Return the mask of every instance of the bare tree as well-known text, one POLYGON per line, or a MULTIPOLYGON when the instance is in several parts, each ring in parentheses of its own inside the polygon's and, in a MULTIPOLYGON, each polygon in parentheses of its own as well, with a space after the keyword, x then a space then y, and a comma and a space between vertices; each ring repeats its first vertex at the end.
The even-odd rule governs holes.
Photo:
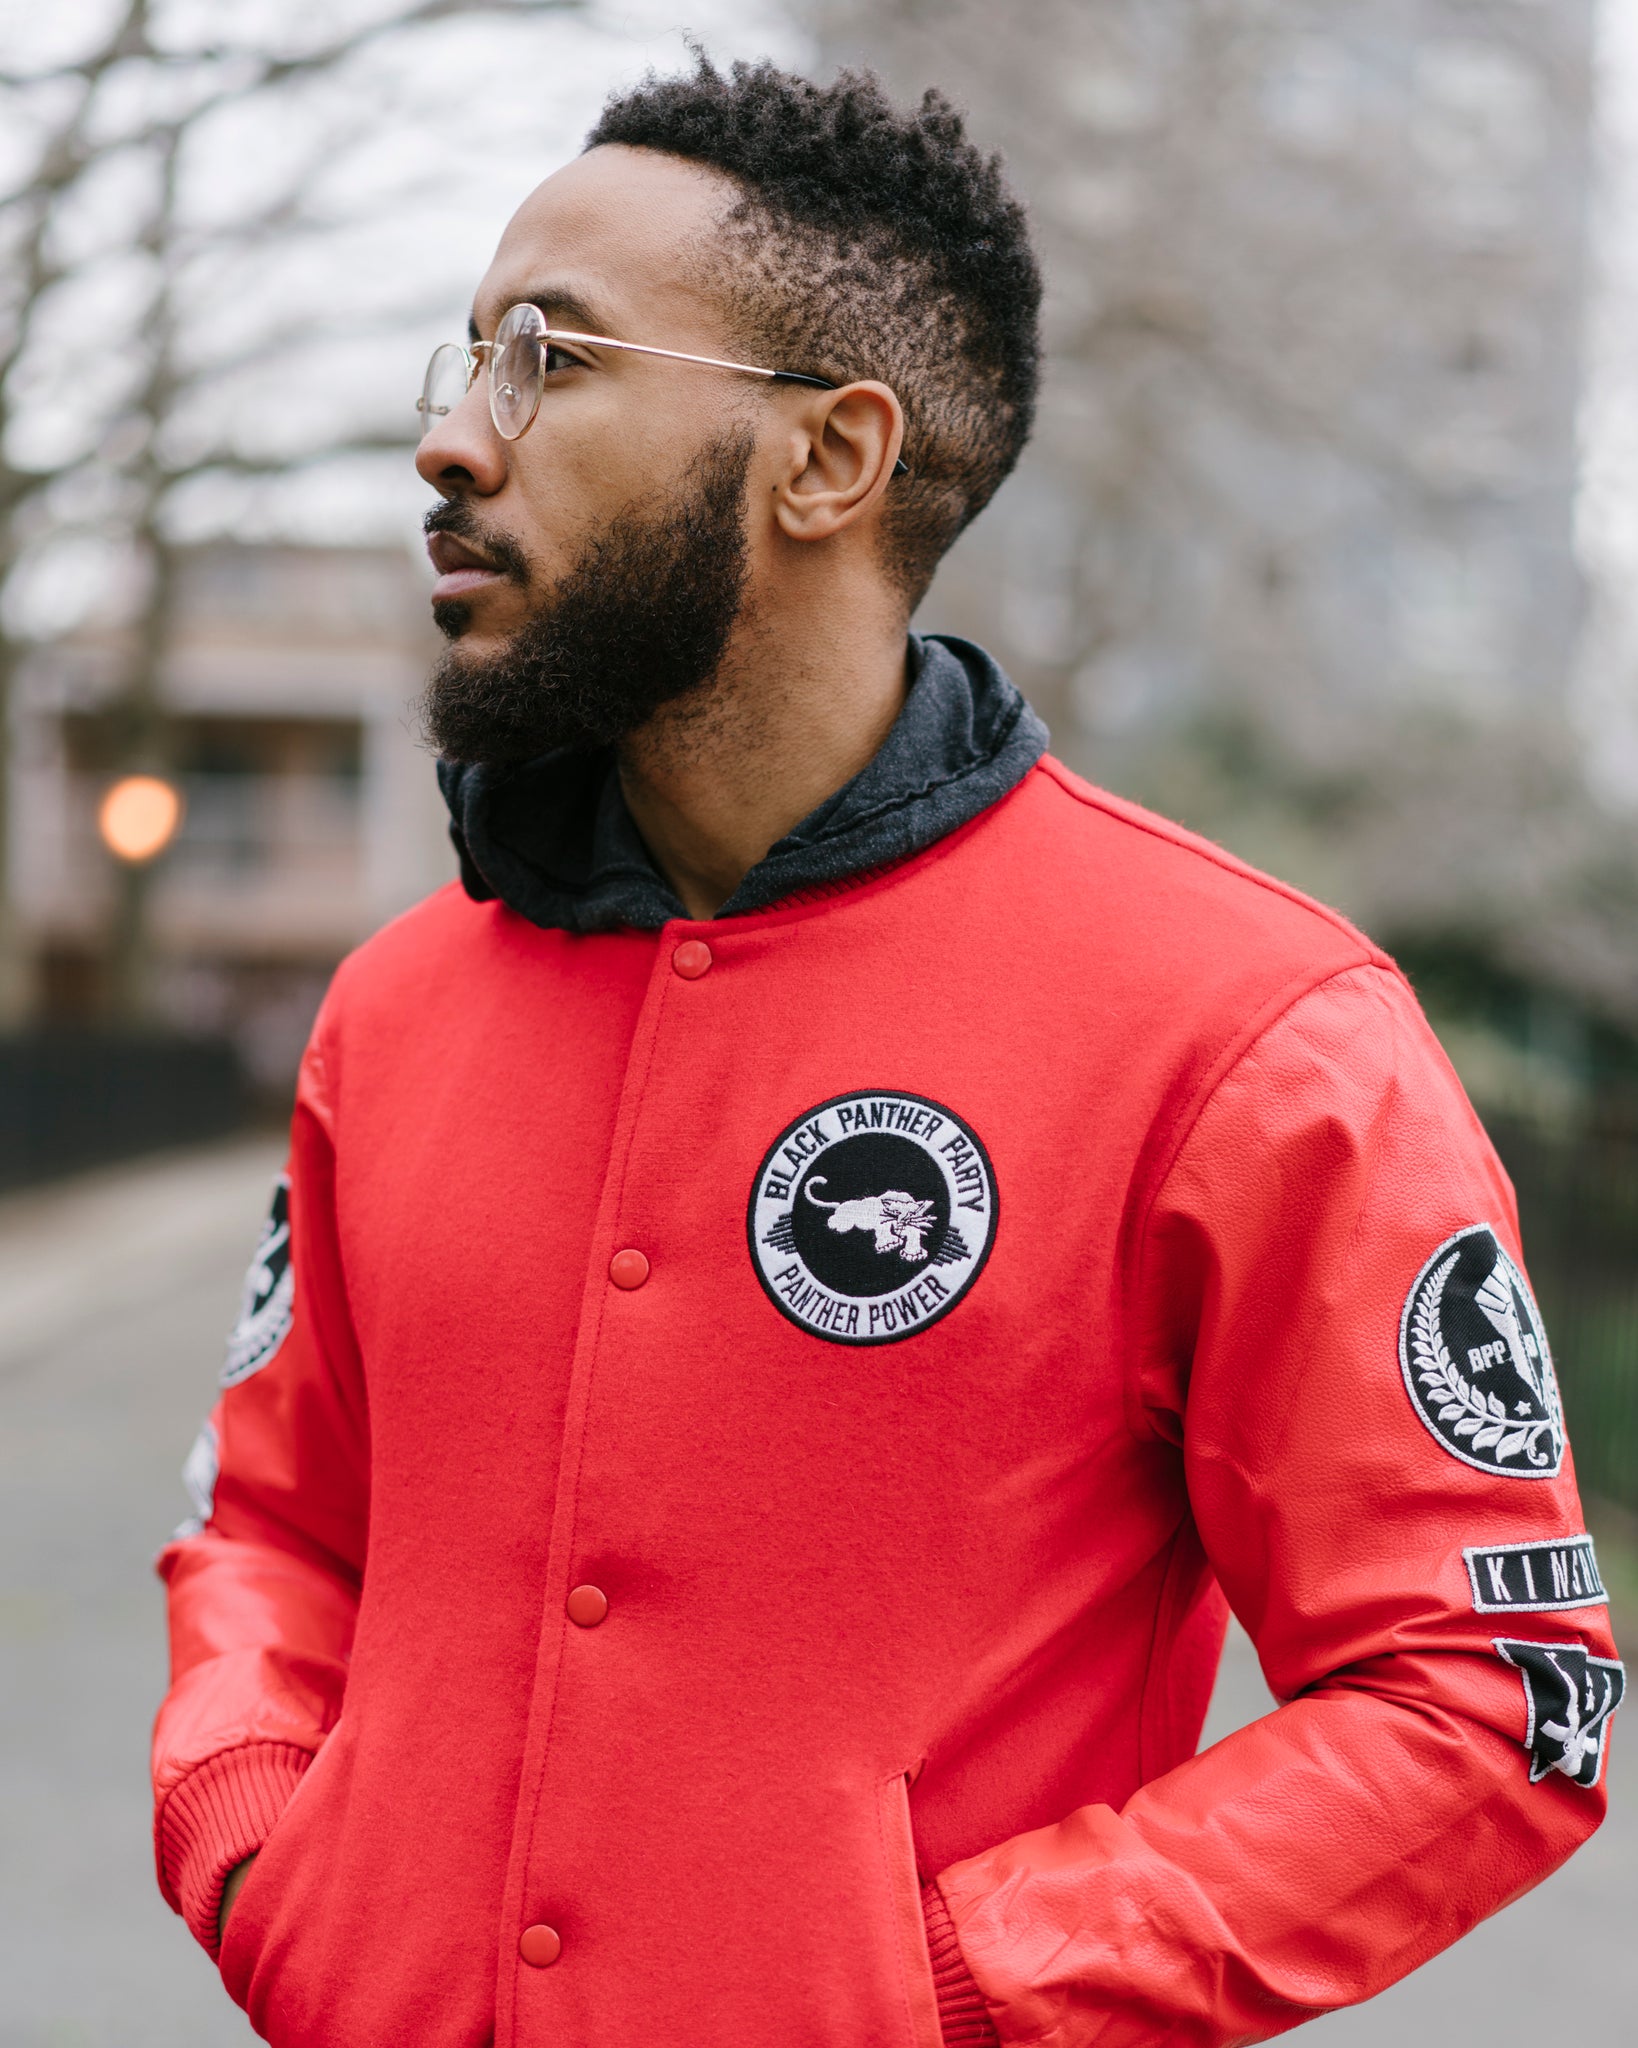
MULTIPOLYGON (((316 30, 284 9, 258 23, 240 12, 236 36, 212 13, 180 33, 159 0, 117 0, 116 10, 69 59, 0 73, 0 122, 14 139, 9 175, 0 175, 0 1024, 28 1014, 30 969, 6 878, 9 703, 40 626, 29 604, 30 584, 68 543, 96 538, 135 594, 122 678, 107 715, 116 761, 126 768, 164 767, 168 740, 161 682, 177 596, 176 505, 200 480, 284 474, 315 456, 409 445, 412 422, 369 417, 323 447, 244 415, 229 399, 237 381, 298 345, 322 345, 325 321, 310 304, 267 308, 249 333, 234 331, 234 285, 252 267, 336 225, 323 197, 338 168, 386 113, 391 66, 363 67, 458 16, 529 17, 574 10, 583 0, 391 0, 385 8, 329 7, 316 30), (288 117, 304 143, 264 177, 254 203, 224 218, 200 202, 201 162, 225 118, 254 108, 288 117), (315 86, 346 86, 347 110, 315 101, 315 86), (127 287, 113 312, 112 281, 127 287)), ((112 1007, 129 1018, 147 1008, 146 869, 124 870, 110 951, 112 1007)), ((424 290, 377 293, 371 317, 381 330, 427 314, 424 290)), ((419 174, 407 167, 373 204, 404 206, 419 174)))
POLYGON ((1021 660, 1072 721, 1108 733, 1128 714, 1216 697, 1235 671, 1282 699, 1282 708, 1451 696, 1466 689, 1539 701, 1573 631, 1578 600, 1569 546, 1590 100, 1590 8, 1523 9, 1510 0, 1421 0, 1387 11, 1360 0, 1024 0, 997 36, 993 11, 966 0, 818 0, 831 48, 879 63, 903 90, 935 81, 971 108, 979 138, 1001 146, 1029 202, 1048 270, 1049 373, 1040 439, 1012 508, 976 552, 1000 563, 1021 660), (1470 616, 1491 603, 1494 632, 1417 633, 1410 613, 1460 610, 1465 555, 1470 616), (1024 499, 1054 499, 1048 524, 1079 529, 1044 557, 1024 499), (1509 549, 1532 556, 1531 598, 1509 609, 1509 549))
POLYGON ((1048 365, 1040 428, 1019 475, 956 550, 924 616, 990 640, 1046 711, 1062 754, 1350 910, 1386 937, 1467 928, 1527 971, 1638 1023, 1638 891, 1631 824, 1593 804, 1568 707, 1583 600, 1573 541, 1591 159, 1593 5, 1456 0, 1019 0, 1004 22, 976 0, 810 0, 829 54, 873 64, 906 96, 935 83, 970 110, 975 138, 1004 150, 1046 259, 1048 365))

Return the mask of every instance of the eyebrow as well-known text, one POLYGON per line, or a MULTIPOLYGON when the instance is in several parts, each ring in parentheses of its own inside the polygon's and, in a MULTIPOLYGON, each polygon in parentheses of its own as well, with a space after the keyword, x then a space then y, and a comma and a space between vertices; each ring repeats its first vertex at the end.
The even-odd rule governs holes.
MULTIPOLYGON (((528 303, 538 307, 550 326, 596 334, 609 332, 603 317, 578 294, 566 288, 547 286, 534 291, 507 297, 502 311, 513 305, 528 303)), ((480 329, 474 313, 468 320, 469 341, 476 342, 480 337, 480 329)))

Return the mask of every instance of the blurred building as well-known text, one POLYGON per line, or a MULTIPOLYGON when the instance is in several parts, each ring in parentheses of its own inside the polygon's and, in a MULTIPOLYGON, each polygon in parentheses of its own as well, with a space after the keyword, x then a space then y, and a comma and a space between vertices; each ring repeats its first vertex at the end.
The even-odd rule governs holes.
MULTIPOLYGON (((182 827, 154 876, 149 926, 160 1009, 183 1029, 232 1035, 255 1078, 272 1087, 288 1081, 329 974, 345 950, 454 872, 431 762, 412 737, 408 713, 431 655, 424 583, 406 553, 217 543, 188 551, 182 563, 177 622, 162 677, 171 767, 185 803, 182 827)), ((18 903, 37 955, 46 1014, 67 1020, 95 1013, 117 878, 95 819, 116 753, 107 710, 121 672, 120 634, 86 628, 40 651, 26 671, 16 717, 14 838, 18 903)))
POLYGON ((963 0, 816 0, 829 56, 872 63, 906 96, 935 82, 970 110, 976 138, 1002 150, 1032 213, 1047 272, 1050 367, 1040 427, 1022 472, 949 560, 924 616, 988 640, 1053 722, 1060 749, 1107 774, 1125 743, 1227 702, 1253 708, 1317 753, 1337 748, 1337 723, 1365 725, 1408 703, 1465 717, 1557 706, 1568 683, 1582 603, 1572 544, 1593 72, 1594 0, 1283 0, 1018 0, 999 35, 994 8, 963 0))

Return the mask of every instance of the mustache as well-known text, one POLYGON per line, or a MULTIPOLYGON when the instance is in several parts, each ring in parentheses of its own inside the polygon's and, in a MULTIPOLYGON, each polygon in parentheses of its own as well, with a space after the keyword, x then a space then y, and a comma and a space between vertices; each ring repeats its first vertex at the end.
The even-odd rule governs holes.
POLYGON ((465 499, 456 498, 441 502, 428 510, 423 519, 423 531, 429 537, 443 531, 470 545, 483 556, 496 572, 524 586, 530 582, 530 564, 521 547, 510 536, 488 526, 479 518, 465 499))

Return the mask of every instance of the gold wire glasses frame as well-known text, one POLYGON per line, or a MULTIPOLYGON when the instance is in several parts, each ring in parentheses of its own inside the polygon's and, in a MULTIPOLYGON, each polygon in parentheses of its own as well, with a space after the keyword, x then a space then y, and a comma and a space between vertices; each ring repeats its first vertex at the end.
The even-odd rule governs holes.
MULTIPOLYGON (((775 370, 577 332, 552 329, 537 305, 525 303, 511 307, 499 322, 494 341, 476 341, 468 348, 454 342, 441 345, 431 356, 417 403, 423 440, 438 419, 445 417, 464 399, 487 361, 489 408, 496 431, 508 441, 520 438, 534 420, 547 379, 549 357, 559 343, 591 345, 751 375, 768 381, 831 390, 839 388, 833 381, 803 373, 775 370)), ((895 464, 893 476, 910 474, 902 457, 895 464)))

